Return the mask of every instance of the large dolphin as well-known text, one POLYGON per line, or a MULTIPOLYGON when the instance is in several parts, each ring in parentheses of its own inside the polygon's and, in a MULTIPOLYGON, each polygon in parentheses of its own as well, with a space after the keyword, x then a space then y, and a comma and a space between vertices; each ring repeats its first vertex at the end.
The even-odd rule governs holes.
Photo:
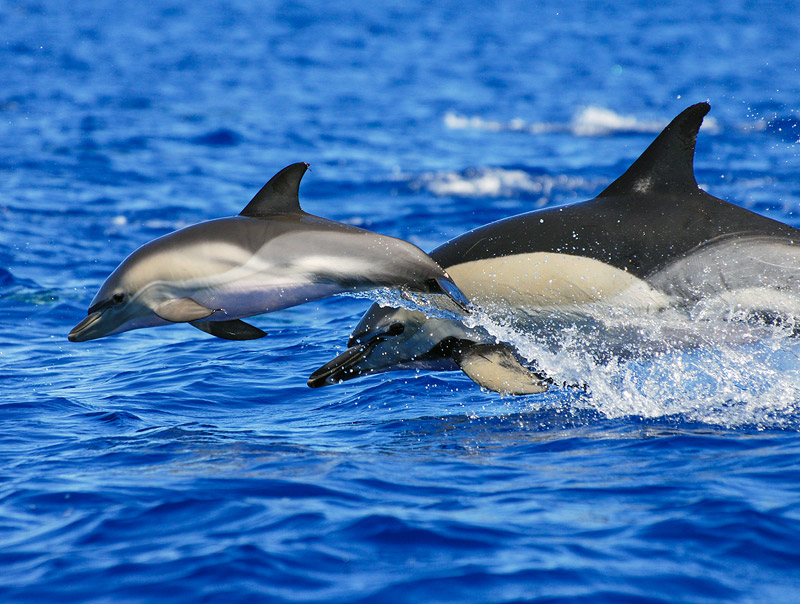
POLYGON ((87 315, 69 334, 70 341, 85 341, 140 328, 186 322, 214 336, 238 341, 266 336, 263 331, 240 320, 245 317, 269 312, 340 293, 404 287, 412 291, 447 294, 451 299, 461 296, 450 277, 418 247, 404 241, 304 213, 299 204, 298 189, 308 164, 298 162, 283 169, 262 188, 238 216, 202 222, 154 240, 134 251, 106 280, 92 302, 87 315))
MULTIPOLYGON (((675 118, 623 175, 590 201, 523 214, 483 226, 453 239, 432 252, 430 256, 446 269, 470 300, 490 313, 511 309, 546 319, 627 311, 647 313, 673 307, 747 307, 756 312, 800 316, 800 231, 709 195, 699 188, 692 170, 696 136, 710 105, 704 102, 688 108, 675 118)), ((547 379, 522 365, 517 351, 476 328, 470 329, 457 321, 426 317, 418 312, 373 305, 356 327, 349 342, 349 349, 311 375, 308 386, 319 387, 367 374, 409 368, 444 370, 461 369, 485 389, 516 394, 541 392, 547 388, 547 379)))

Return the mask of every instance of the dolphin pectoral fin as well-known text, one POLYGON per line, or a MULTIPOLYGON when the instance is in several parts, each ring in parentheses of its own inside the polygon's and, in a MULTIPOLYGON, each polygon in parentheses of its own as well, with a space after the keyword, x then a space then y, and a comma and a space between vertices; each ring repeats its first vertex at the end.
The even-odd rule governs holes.
POLYGON ((518 395, 534 394, 543 392, 548 389, 548 381, 522 365, 511 347, 503 344, 488 345, 484 344, 477 344, 464 347, 454 353, 454 359, 464 373, 483 388, 503 394, 518 395))
POLYGON ((200 330, 222 339, 233 340, 251 340, 260 338, 268 335, 264 331, 241 320, 230 320, 228 321, 192 321, 190 324, 200 330))
POLYGON ((153 311, 156 315, 165 320, 176 323, 197 321, 208 317, 216 311, 211 309, 200 304, 191 298, 187 297, 185 298, 178 298, 169 300, 161 304, 153 311))

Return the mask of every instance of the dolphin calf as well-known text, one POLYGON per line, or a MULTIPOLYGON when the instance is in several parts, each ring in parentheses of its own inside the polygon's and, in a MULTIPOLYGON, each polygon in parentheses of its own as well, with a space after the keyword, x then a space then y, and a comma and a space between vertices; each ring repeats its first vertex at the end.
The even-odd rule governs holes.
POLYGON ((447 273, 421 250, 410 243, 305 213, 299 206, 298 187, 308 165, 297 162, 276 174, 255 196, 238 216, 203 222, 156 239, 135 250, 109 276, 92 301, 87 316, 69 334, 69 341, 86 341, 134 329, 185 322, 216 337, 235 340, 255 339, 267 334, 240 319, 273 311, 340 293, 356 292, 378 288, 406 288, 410 291, 445 295, 463 305, 463 299, 447 273))
MULTIPOLYGON (((623 175, 590 201, 522 214, 472 230, 440 246, 429 255, 451 274, 461 291, 488 314, 518 311, 545 329, 562 319, 590 315, 602 317, 619 310, 652 313, 669 308, 748 308, 754 313, 800 317, 800 231, 709 195, 698 187, 693 168, 696 136, 710 105, 702 103, 689 107, 676 117, 623 175)), ((355 328, 346 351, 313 373, 307 384, 317 388, 363 375, 397 369, 462 370, 483 388, 513 394, 530 394, 548 389, 546 376, 528 368, 516 350, 479 329, 455 320, 428 317, 415 311, 373 305, 355 328)))

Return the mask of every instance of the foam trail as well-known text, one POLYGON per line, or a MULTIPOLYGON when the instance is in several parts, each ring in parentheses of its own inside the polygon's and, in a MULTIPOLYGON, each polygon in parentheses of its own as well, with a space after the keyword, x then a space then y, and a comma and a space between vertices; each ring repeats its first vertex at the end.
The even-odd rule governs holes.
POLYGON ((721 320, 695 321, 687 314, 676 311, 657 315, 621 313, 602 321, 590 317, 585 320, 555 319, 549 324, 525 325, 517 317, 502 319, 476 311, 463 321, 469 326, 483 329, 499 340, 513 345, 526 358, 554 379, 556 384, 584 384, 588 394, 577 398, 573 404, 612 418, 628 417, 655 418, 679 417, 684 420, 732 428, 742 427, 796 429, 800 426, 800 342, 785 326, 751 325, 721 320))

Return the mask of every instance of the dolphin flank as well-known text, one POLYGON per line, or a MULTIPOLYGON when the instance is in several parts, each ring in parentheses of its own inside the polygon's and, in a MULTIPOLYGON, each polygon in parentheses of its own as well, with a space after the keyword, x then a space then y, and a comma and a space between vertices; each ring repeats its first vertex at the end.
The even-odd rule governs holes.
POLYGON ((238 216, 199 223, 149 242, 132 253, 109 276, 92 301, 86 318, 68 333, 72 342, 86 341, 134 329, 185 322, 216 337, 234 340, 254 339, 267 335, 260 329, 240 319, 277 310, 340 293, 364 291, 379 288, 401 288, 424 293, 445 294, 463 308, 464 300, 447 273, 419 248, 402 240, 378 234, 305 213, 299 206, 299 184, 308 166, 297 162, 281 170, 251 200, 238 216))
MULTIPOLYGON (((590 201, 517 215, 470 231, 440 246, 429 255, 451 275, 473 304, 488 310, 521 310, 535 317, 567 317, 615 310, 653 312, 671 307, 690 308, 701 303, 749 307, 755 315, 778 312, 800 318, 800 231, 711 196, 698 187, 693 168, 696 136, 710 105, 701 103, 689 107, 674 119, 623 175, 590 201)), ((527 368, 517 351, 478 329, 469 329, 456 320, 426 317, 419 312, 373 305, 354 329, 348 350, 310 375, 308 386, 319 387, 364 375, 398 369, 462 370, 474 381, 487 389, 513 394, 539 393, 549 386, 544 376, 527 368)))

